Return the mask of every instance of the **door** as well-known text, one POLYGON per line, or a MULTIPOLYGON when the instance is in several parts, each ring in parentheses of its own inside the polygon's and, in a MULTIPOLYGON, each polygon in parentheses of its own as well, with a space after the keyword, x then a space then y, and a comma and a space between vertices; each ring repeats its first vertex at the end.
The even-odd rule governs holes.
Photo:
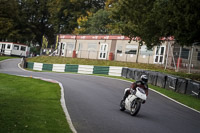
POLYGON ((6 44, 2 44, 1 47, 1 51, 0 51, 3 55, 5 51, 6 44))
POLYGON ((99 57, 99 59, 106 59, 107 57, 108 48, 108 44, 104 43, 103 42, 100 46, 99 57))
POLYGON ((154 57, 154 63, 161 64, 165 63, 164 62, 165 48, 165 46, 157 46, 156 49, 154 57))

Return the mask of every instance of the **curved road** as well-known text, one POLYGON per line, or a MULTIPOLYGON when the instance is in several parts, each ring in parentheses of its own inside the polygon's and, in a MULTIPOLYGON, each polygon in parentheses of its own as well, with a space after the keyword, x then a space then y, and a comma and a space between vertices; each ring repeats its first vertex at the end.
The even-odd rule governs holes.
POLYGON ((62 83, 64 88, 65 98, 66 104, 74 126, 78 133, 190 133, 200 133, 200 114, 169 100, 166 98, 154 92, 150 91, 148 99, 146 103, 142 107, 137 117, 133 117, 128 113, 119 111, 119 103, 122 97, 124 89, 125 88, 130 86, 130 83, 120 80, 101 77, 84 75, 74 74, 61 73, 41 72, 30 72, 19 69, 17 65, 20 61, 20 59, 13 59, 0 62, 0 73, 6 73, 14 75, 22 75, 42 77, 47 78, 54 79, 62 83))

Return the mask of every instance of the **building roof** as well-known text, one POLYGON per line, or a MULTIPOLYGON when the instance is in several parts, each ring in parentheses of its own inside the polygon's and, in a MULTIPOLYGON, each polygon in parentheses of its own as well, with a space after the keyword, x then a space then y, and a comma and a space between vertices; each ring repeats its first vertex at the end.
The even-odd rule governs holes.
POLYGON ((10 42, 0 42, 0 43, 4 43, 15 44, 27 46, 28 45, 20 43, 10 42))
MULTIPOLYGON (((130 40, 130 38, 126 36, 120 35, 79 35, 63 34, 59 34, 59 38, 62 39, 71 39, 86 40, 130 40)), ((164 37, 160 38, 162 40, 174 40, 174 37, 172 36, 170 37, 166 37, 168 38, 164 37)), ((133 37, 132 40, 141 40, 140 37, 133 37)))

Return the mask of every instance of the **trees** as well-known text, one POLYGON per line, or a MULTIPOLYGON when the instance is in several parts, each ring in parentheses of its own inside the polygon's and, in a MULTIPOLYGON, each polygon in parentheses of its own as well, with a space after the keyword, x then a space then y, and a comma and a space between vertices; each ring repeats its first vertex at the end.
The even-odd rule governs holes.
POLYGON ((200 5, 199 1, 193 0, 181 0, 177 1, 169 0, 168 6, 168 10, 172 11, 173 16, 172 21, 175 26, 173 29, 173 34, 175 38, 180 44, 185 45, 192 45, 192 43, 196 42, 200 42, 200 13, 199 11, 200 5))
POLYGON ((149 47, 159 44, 161 42, 160 37, 165 37, 174 36, 177 42, 178 42, 182 45, 190 45, 195 42, 200 41, 200 13, 198 10, 200 6, 199 2, 194 0, 193 1, 185 0, 176 1, 172 0, 119 0, 118 2, 114 3, 111 9, 112 13, 112 17, 116 23, 115 25, 119 30, 121 34, 128 36, 131 38, 135 36, 139 36, 141 38, 140 43, 144 43, 149 47))
POLYGON ((110 18, 109 20, 110 12, 106 10, 101 9, 99 10, 95 13, 93 14, 89 14, 88 12, 88 16, 82 16, 78 19, 78 23, 80 27, 75 29, 75 33, 78 34, 108 34, 111 30, 111 25, 109 25, 113 22, 112 21, 110 18))
POLYGON ((25 43, 28 42, 38 43, 41 45, 42 36, 45 35, 48 37, 49 44, 54 44, 56 36, 56 34, 69 34, 73 33, 78 34, 122 34, 131 38, 137 36, 141 38, 140 43, 146 43, 148 47, 159 44, 161 42, 160 37, 165 37, 174 36, 177 42, 183 45, 190 45, 195 42, 200 42, 200 14, 199 10, 200 4, 197 0, 118 0, 41 0, 0 0, 0 41, 12 41, 25 43))

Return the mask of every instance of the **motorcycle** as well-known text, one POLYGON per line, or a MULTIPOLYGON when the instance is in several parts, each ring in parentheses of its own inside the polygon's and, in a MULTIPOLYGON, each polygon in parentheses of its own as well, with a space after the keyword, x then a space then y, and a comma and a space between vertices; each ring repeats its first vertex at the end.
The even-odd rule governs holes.
MULTIPOLYGON (((123 111, 127 110, 131 112, 129 113, 133 116, 137 115, 141 107, 141 105, 143 102, 144 104, 147 98, 146 94, 143 88, 137 87, 136 90, 132 90, 131 88, 129 96, 124 100, 121 100, 120 105, 120 110, 123 111)), ((126 90, 125 88, 124 95, 129 89, 128 87, 126 90)))

